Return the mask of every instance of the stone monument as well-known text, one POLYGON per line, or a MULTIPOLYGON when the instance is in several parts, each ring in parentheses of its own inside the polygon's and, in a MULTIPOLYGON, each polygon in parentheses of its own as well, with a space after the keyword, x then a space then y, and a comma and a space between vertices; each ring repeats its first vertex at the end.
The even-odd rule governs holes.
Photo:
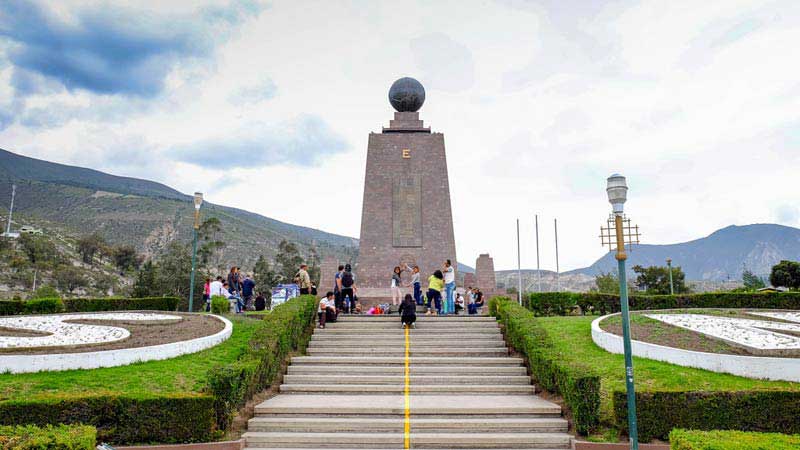
MULTIPOLYGON (((358 292, 360 300, 389 298, 392 269, 396 266, 418 265, 421 271, 424 290, 428 276, 448 259, 457 268, 447 166, 443 134, 433 132, 422 124, 418 112, 425 100, 425 90, 419 82, 412 78, 401 78, 392 85, 389 92, 389 101, 396 111, 390 125, 379 133, 369 133, 358 262, 356 268, 358 292)), ((409 279, 410 273, 403 272, 404 283, 409 279)))
POLYGON ((482 290, 487 299, 497 295, 503 295, 503 290, 497 289, 496 280, 496 276, 494 267, 493 258, 487 253, 483 254, 480 254, 475 263, 475 274, 476 286, 482 290))

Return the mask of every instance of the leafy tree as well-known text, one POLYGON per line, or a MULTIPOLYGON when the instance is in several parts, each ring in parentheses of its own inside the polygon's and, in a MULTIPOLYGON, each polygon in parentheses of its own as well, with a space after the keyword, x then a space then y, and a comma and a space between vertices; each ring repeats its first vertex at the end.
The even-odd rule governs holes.
MULTIPOLYGON (((223 230, 221 221, 215 217, 210 217, 201 224, 198 230, 198 237, 201 242, 197 252, 201 266, 208 266, 215 254, 226 246, 226 243, 217 237, 223 230)), ((214 268, 219 268, 220 262, 215 260, 214 268)))
POLYGON ((276 268, 282 282, 288 282, 292 280, 297 272, 303 260, 295 244, 282 239, 279 245, 278 252, 276 256, 276 268))
POLYGON ((123 245, 113 248, 112 255, 115 266, 121 271, 125 271, 138 268, 141 261, 134 247, 129 245, 123 245))
POLYGON ((269 263, 263 255, 260 255, 253 268, 254 280, 259 288, 259 290, 264 290, 265 293, 269 292, 269 288, 273 287, 281 282, 278 274, 270 267, 269 263))
POLYGON ((601 293, 612 294, 619 294, 619 279, 617 275, 611 272, 608 273, 603 273, 596 275, 595 280, 596 287, 597 291, 601 293))
POLYGON ((105 239, 97 233, 92 234, 81 238, 77 241, 77 250, 81 257, 83 262, 87 264, 93 264, 95 255, 99 252, 103 250, 103 248, 107 246, 105 239))
POLYGON ((162 295, 158 293, 156 268, 152 261, 147 261, 142 266, 138 272, 132 287, 132 297, 137 298, 141 298, 162 295))
POLYGON ((44 298, 56 298, 60 296, 57 290, 51 286, 47 285, 42 285, 32 294, 31 298, 35 299, 44 298))
POLYGON ((116 287, 116 281, 114 277, 102 274, 95 278, 93 283, 94 287, 105 294, 116 287))
POLYGON ((42 236, 28 234, 24 234, 19 237, 19 242, 21 249, 29 261, 33 264, 38 264, 46 262, 52 262, 56 260, 58 256, 58 252, 54 244, 42 236))
POLYGON ((744 286, 746 290, 750 291, 754 291, 765 287, 765 281, 760 277, 756 275, 748 269, 744 269, 742 275, 742 281, 744 286))
MULTIPOLYGON (((658 266, 645 267, 638 265, 633 267, 633 271, 637 274, 635 281, 636 286, 646 291, 647 294, 670 294, 670 288, 669 271, 668 267, 658 266)), ((672 267, 672 274, 674 290, 676 294, 690 292, 689 288, 685 285, 685 275, 680 267, 672 267)))
MULTIPOLYGON (((189 246, 173 240, 167 247, 164 253, 157 258, 156 285, 159 291, 158 295, 169 295, 184 298, 188 298, 191 270, 191 252, 189 246)), ((202 282, 196 277, 196 287, 200 287, 200 294, 202 294, 202 282)))
POLYGON ((59 289, 71 293, 78 288, 87 286, 88 282, 80 269, 70 265, 63 265, 56 269, 53 276, 59 289))
POLYGON ((782 260, 772 268, 769 280, 772 285, 776 287, 786 287, 792 289, 796 289, 800 288, 800 263, 794 261, 782 260))

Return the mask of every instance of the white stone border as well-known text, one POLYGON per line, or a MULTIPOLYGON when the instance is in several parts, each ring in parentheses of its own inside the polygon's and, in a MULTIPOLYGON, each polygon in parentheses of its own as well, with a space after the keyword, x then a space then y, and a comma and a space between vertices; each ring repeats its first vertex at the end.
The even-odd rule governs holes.
POLYGON ((232 335, 233 325, 228 319, 215 315, 209 315, 224 322, 224 328, 215 334, 198 338, 182 341, 143 347, 88 352, 26 355, 6 354, 0 355, 0 373, 28 373, 44 371, 58 371, 80 369, 92 369, 127 365, 138 362, 168 359, 183 355, 197 352, 215 346, 228 339, 232 335))
MULTIPOLYGON (((791 358, 744 356, 701 352, 681 349, 632 340, 632 352, 634 356, 670 363, 682 366, 703 369, 715 372, 731 374, 756 379, 779 380, 800 382, 800 358, 791 358)), ((623 354, 623 337, 605 331, 600 328, 600 322, 621 313, 616 313, 600 317, 592 322, 591 328, 592 338, 595 344, 610 353, 623 354)))

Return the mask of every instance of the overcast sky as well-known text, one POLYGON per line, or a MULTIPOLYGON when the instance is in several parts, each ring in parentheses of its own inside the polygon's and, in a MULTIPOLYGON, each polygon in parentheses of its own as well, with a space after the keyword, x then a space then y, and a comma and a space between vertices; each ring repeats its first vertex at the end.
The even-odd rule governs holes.
POLYGON ((516 267, 515 217, 522 218, 522 266, 535 267, 533 215, 539 213, 542 268, 555 269, 553 218, 559 219, 561 269, 582 268, 604 254, 597 235, 610 209, 605 194, 605 177, 616 171, 629 177, 628 214, 643 228, 643 243, 672 243, 699 238, 727 225, 769 221, 797 227, 800 168, 800 1, 599 1, 589 0, 493 1, 167 1, 102 2, 3 0, 0 4, 0 147, 29 156, 163 182, 186 193, 202 190, 210 201, 253 211, 276 219, 355 237, 359 232, 367 138, 393 118, 386 92, 394 79, 412 75, 424 84, 428 95, 419 115, 429 127, 445 134, 458 259, 472 266, 478 253, 491 252, 499 269, 516 267))

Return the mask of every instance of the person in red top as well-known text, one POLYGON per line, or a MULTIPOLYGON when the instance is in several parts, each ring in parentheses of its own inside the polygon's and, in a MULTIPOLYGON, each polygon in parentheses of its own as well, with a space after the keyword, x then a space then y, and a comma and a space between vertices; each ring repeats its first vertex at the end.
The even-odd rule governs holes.
POLYGON ((210 285, 211 281, 210 278, 206 278, 205 281, 203 289, 203 299, 205 302, 205 308, 206 312, 210 312, 210 285))

